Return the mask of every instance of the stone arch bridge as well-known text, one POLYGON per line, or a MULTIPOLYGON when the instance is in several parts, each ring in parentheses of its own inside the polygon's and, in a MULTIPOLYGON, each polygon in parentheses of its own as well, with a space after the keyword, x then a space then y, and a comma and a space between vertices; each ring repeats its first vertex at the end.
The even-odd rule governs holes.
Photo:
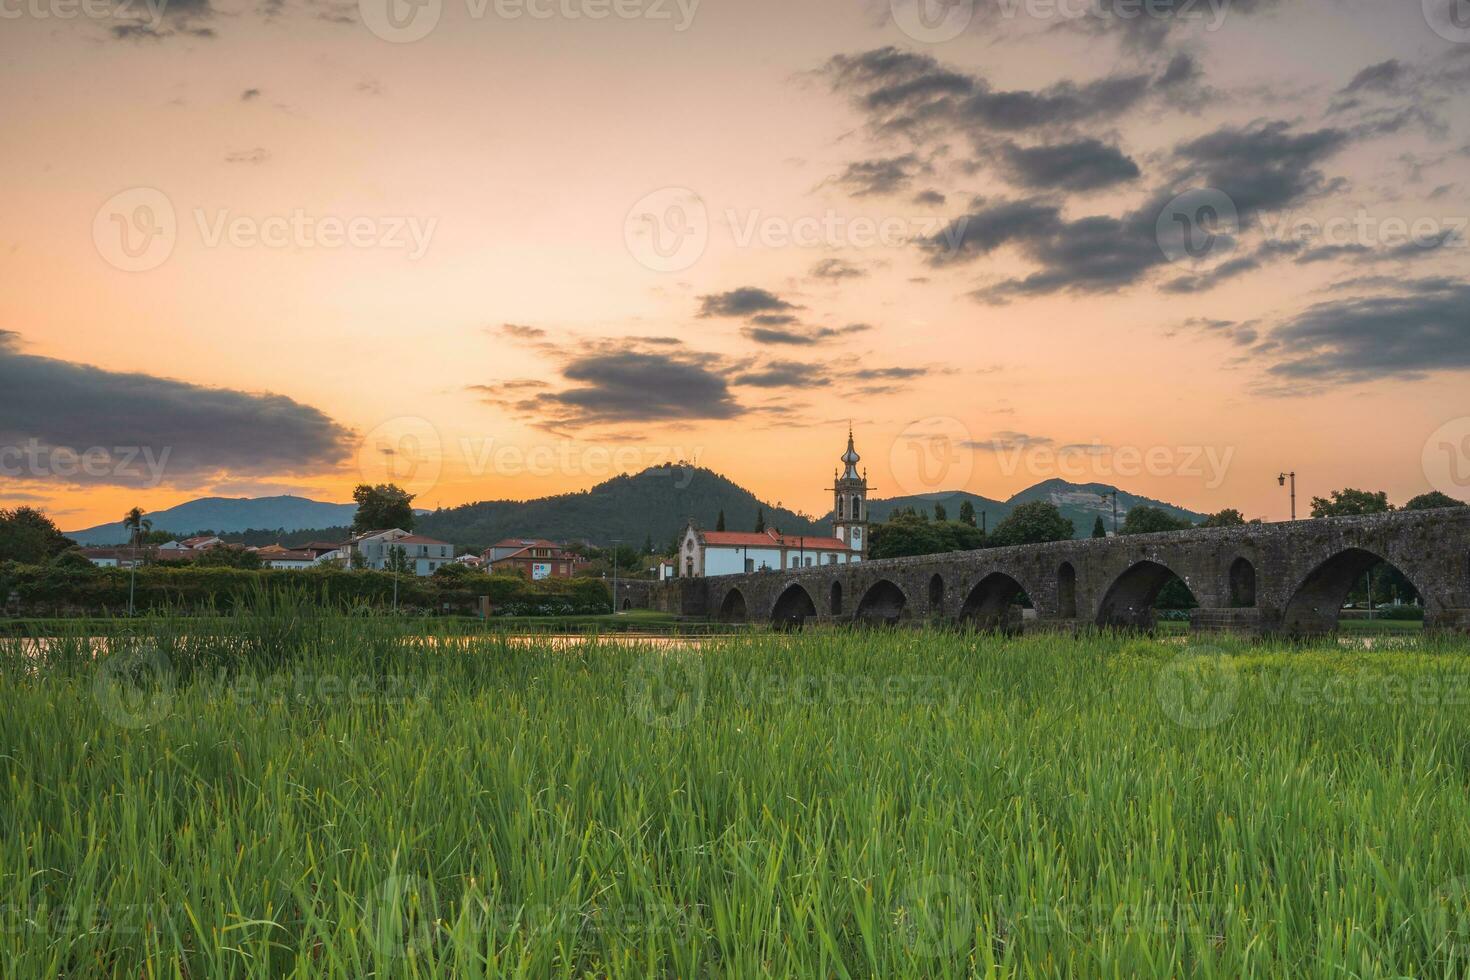
POLYGON ((1176 577, 1188 586, 1200 606, 1190 614, 1194 630, 1306 635, 1333 631, 1350 590, 1381 560, 1396 566, 1418 590, 1425 605, 1427 629, 1470 630, 1470 507, 1068 541, 858 563, 673 580, 655 586, 649 604, 666 611, 727 621, 796 626, 806 622, 967 622, 979 628, 1016 629, 1024 624, 1017 600, 1028 596, 1035 612, 1024 628, 1069 629, 1092 626, 1148 629, 1154 624, 1153 604, 1162 588, 1176 577))

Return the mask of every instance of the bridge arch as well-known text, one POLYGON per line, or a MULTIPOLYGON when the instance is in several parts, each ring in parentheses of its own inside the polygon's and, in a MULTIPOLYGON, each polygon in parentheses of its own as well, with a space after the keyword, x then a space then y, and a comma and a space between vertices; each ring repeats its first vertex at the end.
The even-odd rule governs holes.
POLYGON ((843 611, 843 586, 840 580, 834 580, 831 585, 830 592, 830 614, 835 618, 841 616, 843 611))
POLYGON ((1256 606, 1258 585, 1255 565, 1246 556, 1237 556, 1230 565, 1227 578, 1228 582, 1230 604, 1231 608, 1251 608, 1256 606))
POLYGON ((810 594, 800 583, 793 583, 784 590, 774 604, 772 614, 772 623, 777 626, 788 628, 801 628, 807 619, 817 617, 816 606, 810 594))
POLYGON ((907 597, 901 588, 887 578, 875 582, 864 594, 856 610, 856 619, 863 620, 878 621, 894 625, 903 616, 907 606, 907 597))
POLYGON ((985 576, 970 590, 960 610, 959 620, 973 623, 983 629, 1001 629, 1014 626, 1011 608, 1024 598, 1029 600, 1029 595, 1022 584, 1015 578, 1003 572, 996 571, 985 576))
POLYGON ((1063 561, 1058 568, 1057 575, 1057 616, 1064 619, 1073 619, 1077 617, 1076 582, 1077 576, 1075 567, 1070 561, 1063 561))
POLYGON ((1154 606, 1165 586, 1176 580, 1188 587, 1184 579, 1166 565, 1153 560, 1141 560, 1128 567, 1112 582, 1100 604, 1096 621, 1098 626, 1145 629, 1152 629, 1155 621, 1154 606))
POLYGON ((729 623, 746 621, 748 617, 748 608, 746 599, 742 591, 738 588, 732 588, 727 593, 721 605, 719 618, 721 622, 729 623))
POLYGON ((1389 564, 1408 580, 1423 601, 1428 600, 1422 589, 1401 567, 1375 552, 1363 548, 1353 547, 1338 552, 1317 565, 1296 587, 1285 607, 1282 618, 1282 631, 1292 635, 1312 635, 1336 631, 1343 605, 1357 584, 1364 581, 1370 570, 1380 563, 1389 564))

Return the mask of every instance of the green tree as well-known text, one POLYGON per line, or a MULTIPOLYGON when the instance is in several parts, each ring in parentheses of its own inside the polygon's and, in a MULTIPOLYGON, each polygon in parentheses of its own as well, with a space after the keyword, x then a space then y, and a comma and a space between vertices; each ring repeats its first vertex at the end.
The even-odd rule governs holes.
POLYGON ((1136 506, 1128 511, 1119 533, 1126 535, 1183 530, 1193 526, 1189 521, 1175 517, 1161 509, 1148 506, 1136 506))
POLYGON ((75 542, 62 535, 56 525, 40 510, 24 506, 11 510, 0 509, 0 561, 13 561, 24 564, 39 565, 75 546, 75 542))
POLYGON ((1232 508, 1227 508, 1209 516, 1198 526, 1206 528, 1215 528, 1237 526, 1241 526, 1247 523, 1243 515, 1239 510, 1232 508))
POLYGON ((1433 491, 1412 498, 1401 508, 1406 511, 1415 511, 1444 508, 1466 507, 1466 503, 1438 491, 1433 491))
POLYGON ((1095 519, 1094 525, 1090 536, 1094 539, 1106 538, 1107 534, 1105 526, 1100 514, 1095 519))
POLYGON ((1350 488, 1330 492, 1330 499, 1313 497, 1311 503, 1312 518, 1368 515, 1386 513, 1393 509, 1387 498, 1387 493, 1383 491, 1367 491, 1350 488))
POLYGON ((83 571, 92 571, 95 567, 92 562, 79 550, 74 547, 54 555, 47 563, 49 567, 60 570, 83 571))
POLYGON ((942 503, 936 502, 934 506, 934 521, 943 523, 948 521, 947 510, 942 503))
POLYGON ((891 558, 974 550, 984 546, 985 536, 978 528, 958 522, 931 522, 926 515, 917 513, 911 508, 901 508, 885 522, 873 525, 870 531, 869 554, 870 559, 891 558))
POLYGON ((405 549, 399 545, 393 545, 388 548, 385 562, 386 570, 395 574, 411 574, 414 570, 413 564, 409 560, 405 549))
POLYGON ((1014 508, 1009 516, 999 523, 989 537, 989 544, 1003 546, 1070 540, 1074 535, 1075 529, 1071 521, 1065 518, 1053 502, 1041 500, 1024 503, 1014 508))
POLYGON ((152 530, 153 522, 145 516, 145 511, 137 507, 133 507, 128 511, 123 520, 124 527, 130 532, 130 543, 135 547, 139 546, 144 535, 152 530))
POLYGON ((763 508, 758 508, 754 531, 757 533, 763 533, 766 529, 766 522, 763 508))
POLYGON ((977 521, 975 508, 972 501, 964 500, 961 504, 959 511, 959 522, 972 527, 977 527, 977 521))
POLYGON ((720 509, 718 513, 715 530, 718 532, 722 532, 726 531, 726 521, 724 509, 720 509))
POLYGON ((352 526, 353 532, 358 534, 395 528, 411 532, 416 518, 411 504, 415 497, 395 485, 387 484, 373 486, 364 484, 356 487, 352 496, 359 507, 352 526))

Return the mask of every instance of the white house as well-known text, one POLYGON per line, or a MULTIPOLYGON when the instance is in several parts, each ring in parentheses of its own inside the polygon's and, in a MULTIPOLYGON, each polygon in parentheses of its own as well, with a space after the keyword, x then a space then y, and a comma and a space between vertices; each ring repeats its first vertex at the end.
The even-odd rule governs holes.
POLYGON ((847 449, 841 458, 846 468, 834 482, 834 536, 782 534, 773 529, 757 532, 703 531, 691 520, 680 543, 677 573, 680 577, 707 577, 770 570, 861 562, 866 552, 867 536, 866 477, 858 473, 856 465, 859 461, 850 431, 847 449))
POLYGON ((387 570, 391 554, 400 549, 416 575, 422 577, 431 575, 439 568, 454 561, 454 548, 451 544, 427 537, 411 534, 400 529, 387 529, 355 537, 349 544, 361 567, 379 570, 387 570))

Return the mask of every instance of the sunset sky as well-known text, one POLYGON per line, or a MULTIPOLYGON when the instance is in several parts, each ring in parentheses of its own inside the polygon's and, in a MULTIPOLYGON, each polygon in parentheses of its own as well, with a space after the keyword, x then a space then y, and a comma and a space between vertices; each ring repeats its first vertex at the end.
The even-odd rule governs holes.
POLYGON ((0 108, 7 179, 0 188, 0 506, 39 505, 70 530, 202 496, 291 493, 342 502, 362 480, 401 482, 427 507, 570 491, 669 459, 693 459, 774 501, 819 514, 851 421, 878 497, 961 488, 1001 499, 1042 479, 1098 480, 1207 512, 1230 506, 1275 521, 1287 515, 1278 472, 1297 470, 1302 498, 1348 485, 1387 490, 1395 501, 1435 488, 1470 498, 1470 99, 1470 6, 1463 0, 981 0, 971 5, 755 0, 175 0, 0 0, 0 108))

